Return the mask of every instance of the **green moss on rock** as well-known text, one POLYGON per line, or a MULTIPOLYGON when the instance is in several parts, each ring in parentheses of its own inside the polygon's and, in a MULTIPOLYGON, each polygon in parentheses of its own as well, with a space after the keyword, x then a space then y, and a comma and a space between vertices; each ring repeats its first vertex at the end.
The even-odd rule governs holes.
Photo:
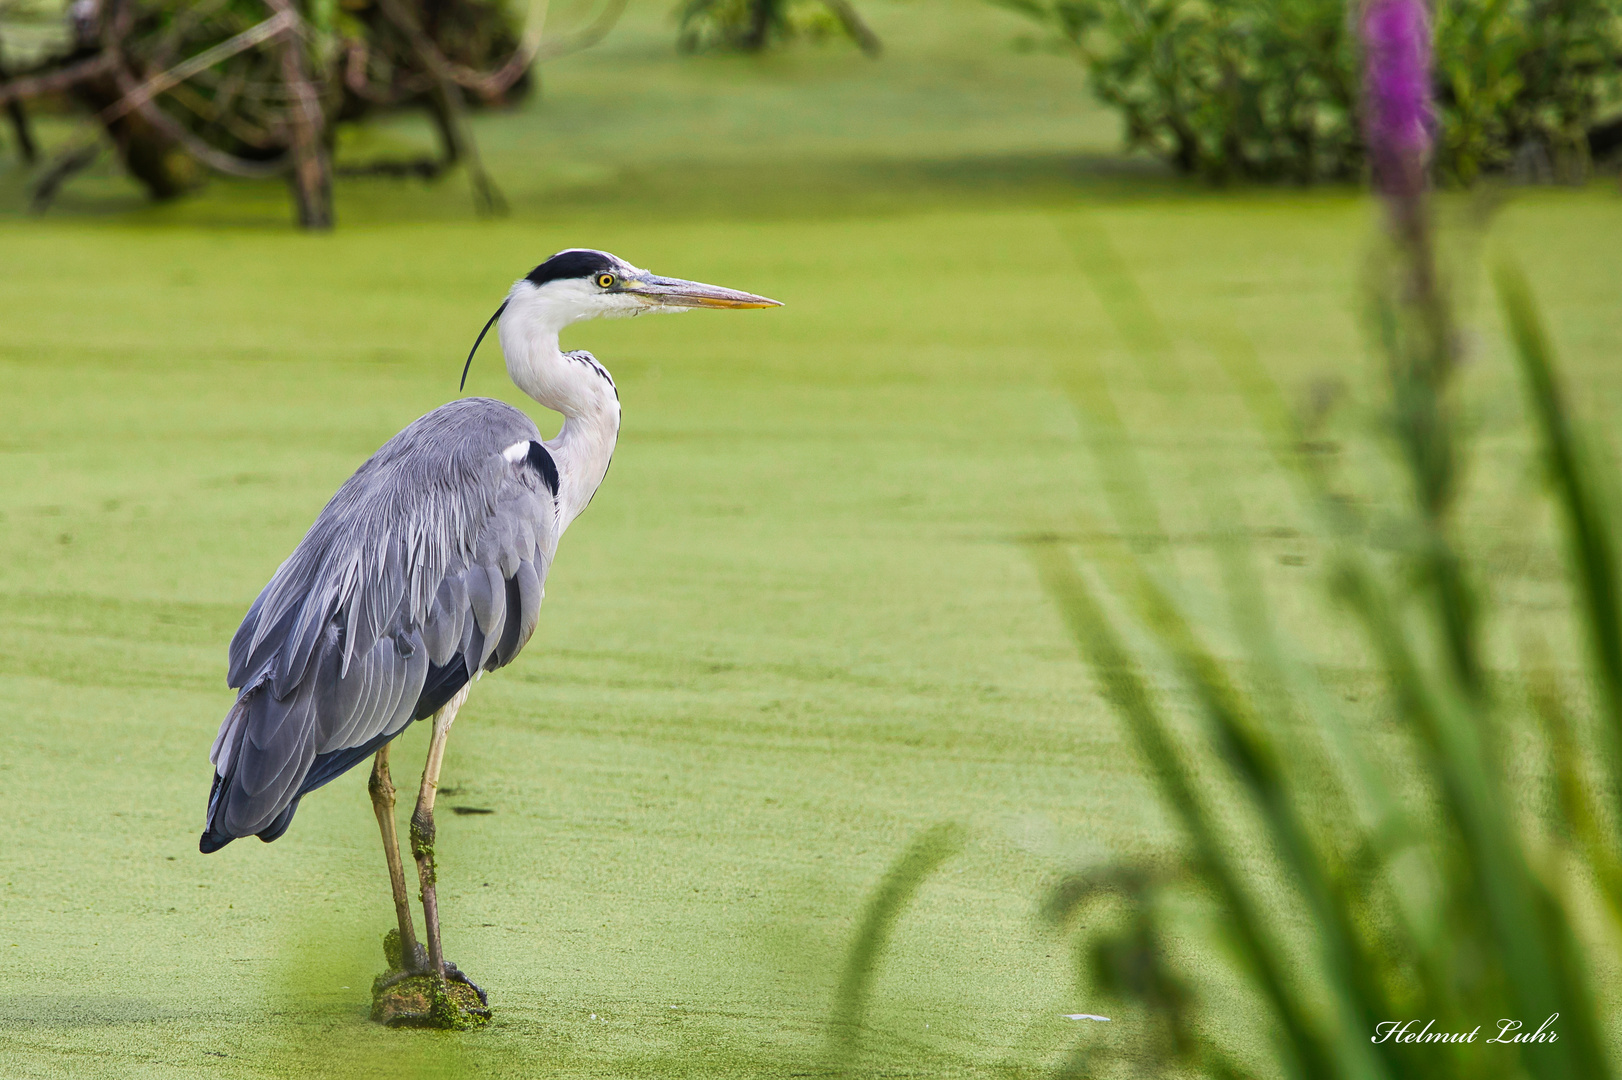
POLYGON ((414 974, 389 982, 390 975, 379 976, 374 985, 371 1019, 390 1027, 431 1028, 445 1030, 473 1030, 489 1023, 491 1013, 474 987, 466 983, 436 979, 427 974, 414 974))
POLYGON ((392 928, 384 937, 383 946, 389 970, 377 976, 373 981, 371 1020, 392 1027, 407 1027, 449 1030, 471 1030, 487 1024, 491 1016, 484 994, 451 966, 453 977, 440 980, 426 973, 405 973, 400 931, 392 928))

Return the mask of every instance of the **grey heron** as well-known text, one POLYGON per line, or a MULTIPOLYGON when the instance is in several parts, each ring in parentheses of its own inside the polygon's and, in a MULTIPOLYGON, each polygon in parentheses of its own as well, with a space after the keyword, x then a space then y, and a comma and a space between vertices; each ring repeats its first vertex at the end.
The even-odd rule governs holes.
POLYGON ((526 413, 491 398, 461 397, 421 417, 391 439, 343 484, 255 600, 230 644, 228 682, 238 693, 211 749, 214 776, 199 850, 208 854, 243 836, 271 842, 287 831, 302 797, 369 758, 374 759, 369 789, 381 831, 397 919, 402 972, 427 974, 443 993, 447 976, 467 981, 443 956, 435 884, 435 795, 449 731, 476 675, 510 664, 535 631, 546 577, 561 535, 592 499, 609 467, 621 422, 617 388, 605 368, 589 352, 560 350, 559 333, 585 319, 697 308, 764 308, 779 302, 744 292, 651 274, 603 251, 572 249, 557 253, 515 283, 474 344, 475 348, 495 322, 509 375, 521 391, 564 417, 558 436, 546 440, 526 413), (395 824, 388 744, 413 721, 432 718, 429 749, 409 830, 424 916, 426 950, 418 946, 395 824))

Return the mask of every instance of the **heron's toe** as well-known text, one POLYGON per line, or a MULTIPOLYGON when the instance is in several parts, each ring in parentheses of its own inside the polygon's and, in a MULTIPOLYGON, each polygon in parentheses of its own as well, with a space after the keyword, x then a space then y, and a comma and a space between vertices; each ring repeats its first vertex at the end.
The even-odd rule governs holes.
POLYGON ((472 990, 477 997, 481 1006, 487 1006, 488 1000, 486 992, 469 978, 453 963, 447 960, 443 964, 443 970, 447 983, 459 984, 472 990))

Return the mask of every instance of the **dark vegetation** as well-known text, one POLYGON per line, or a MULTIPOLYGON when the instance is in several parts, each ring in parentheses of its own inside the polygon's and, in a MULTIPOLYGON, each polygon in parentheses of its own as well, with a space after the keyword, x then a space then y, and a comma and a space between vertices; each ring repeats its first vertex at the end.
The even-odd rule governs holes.
POLYGON ((36 210, 47 206, 64 180, 92 162, 101 143, 111 143, 125 168, 157 199, 170 199, 195 188, 208 171, 239 177, 287 176, 302 226, 321 229, 332 225, 331 154, 336 125, 396 109, 424 109, 432 118, 441 145, 438 158, 378 162, 365 168, 385 174, 434 176, 459 163, 467 167, 481 211, 501 211, 503 198, 483 170, 467 116, 468 108, 503 106, 530 90, 532 64, 600 41, 626 4, 610 0, 594 23, 574 36, 541 42, 535 29, 526 32, 500 0, 348 0, 338 5, 292 0, 84 0, 70 8, 64 40, 24 67, 0 72, 0 99, 7 107, 20 150, 31 161, 37 156, 25 107, 71 108, 86 118, 86 133, 45 167, 33 190, 36 210))

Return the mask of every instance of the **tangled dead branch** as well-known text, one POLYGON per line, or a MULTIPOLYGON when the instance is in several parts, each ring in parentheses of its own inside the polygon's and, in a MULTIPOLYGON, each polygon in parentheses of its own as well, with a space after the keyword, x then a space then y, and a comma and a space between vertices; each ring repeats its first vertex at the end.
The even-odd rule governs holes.
POLYGON ((589 47, 607 36, 628 0, 608 0, 595 20, 574 34, 542 37, 547 0, 532 0, 525 27, 517 27, 500 0, 342 0, 338 6, 303 0, 78 0, 69 8, 70 44, 17 71, 0 68, 0 96, 24 159, 33 164, 39 153, 29 125, 27 106, 41 98, 66 99, 87 116, 87 129, 44 166, 34 188, 35 209, 43 209, 67 179, 93 161, 103 140, 111 143, 124 167, 157 199, 173 198, 197 186, 208 172, 247 178, 287 177, 301 226, 316 229, 332 226, 331 151, 336 123, 359 121, 383 109, 424 108, 433 119, 442 149, 438 161, 351 170, 392 175, 437 175, 458 163, 468 169, 478 210, 498 214, 506 208, 500 192, 483 168, 467 117, 469 108, 502 105, 526 93, 533 64, 589 47))

